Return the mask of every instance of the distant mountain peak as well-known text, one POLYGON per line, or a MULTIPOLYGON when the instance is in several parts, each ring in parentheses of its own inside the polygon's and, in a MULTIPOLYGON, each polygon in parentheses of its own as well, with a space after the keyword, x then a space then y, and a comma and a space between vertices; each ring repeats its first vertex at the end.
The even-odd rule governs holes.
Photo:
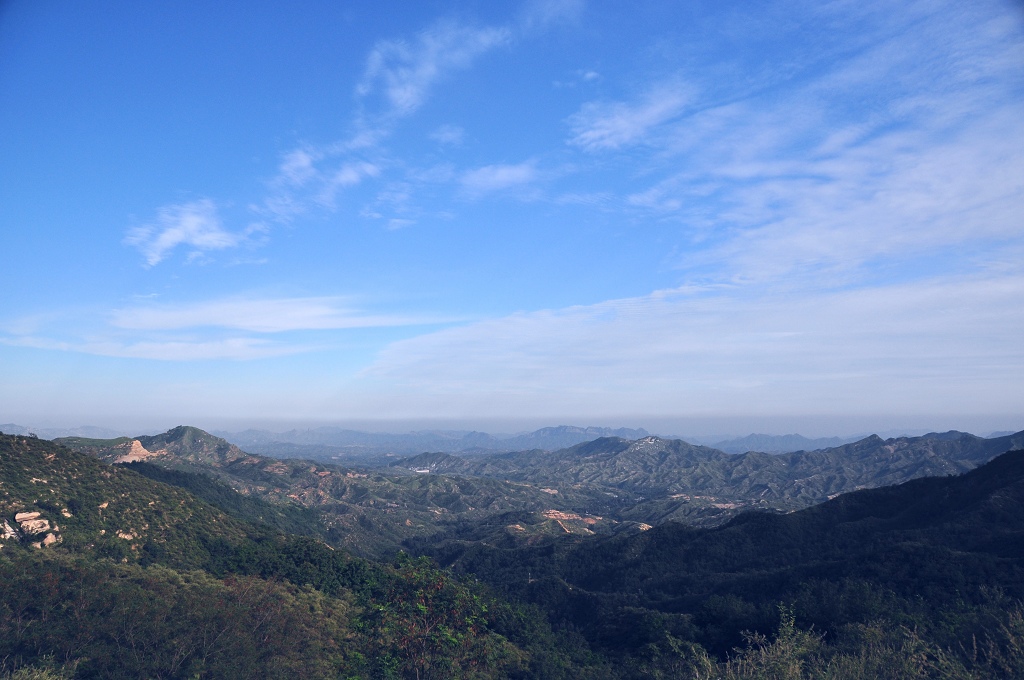
POLYGON ((144 435, 133 438, 121 438, 106 440, 75 437, 61 438, 55 441, 76 450, 87 451, 109 462, 128 462, 132 460, 143 460, 150 457, 165 457, 184 463, 200 463, 215 466, 224 465, 249 455, 233 444, 194 426, 180 425, 160 434, 149 436, 144 435))
POLYGON ((546 427, 530 432, 511 435, 496 435, 475 431, 457 431, 427 430, 400 434, 363 432, 330 427, 274 433, 269 431, 251 430, 236 433, 224 432, 220 433, 234 443, 256 453, 278 457, 301 457, 322 458, 326 455, 338 456, 363 455, 388 455, 395 454, 411 456, 427 451, 442 451, 448 453, 475 452, 504 452, 537 450, 554 451, 603 437, 617 437, 629 440, 635 440, 650 435, 645 429, 613 428, 589 426, 558 425, 546 427))

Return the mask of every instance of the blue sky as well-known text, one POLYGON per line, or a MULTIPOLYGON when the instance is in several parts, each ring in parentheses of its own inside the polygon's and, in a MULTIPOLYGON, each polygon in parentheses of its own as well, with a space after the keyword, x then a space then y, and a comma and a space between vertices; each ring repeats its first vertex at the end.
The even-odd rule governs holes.
POLYGON ((0 274, 0 422, 175 425, 259 421, 396 422, 651 425, 839 432, 893 426, 1021 429, 1024 414, 1024 8, 1010 1, 948 2, 492 2, 50 3, 16 0, 0 5, 0 219, 5 255, 0 274))

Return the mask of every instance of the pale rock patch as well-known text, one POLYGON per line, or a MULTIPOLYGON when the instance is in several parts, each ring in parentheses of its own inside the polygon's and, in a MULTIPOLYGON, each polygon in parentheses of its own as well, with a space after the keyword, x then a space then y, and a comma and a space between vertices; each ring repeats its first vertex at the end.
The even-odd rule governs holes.
MULTIPOLYGON (((33 535, 43 533, 51 530, 50 522, 45 519, 26 519, 19 521, 19 524, 22 532, 27 535, 33 535)), ((37 516, 39 513, 31 513, 37 516)))
POLYGON ((113 463, 126 463, 143 461, 147 459, 164 455, 167 451, 150 451, 144 448, 139 440, 132 440, 131 444, 124 444, 120 446, 127 448, 126 452, 115 459, 113 463))

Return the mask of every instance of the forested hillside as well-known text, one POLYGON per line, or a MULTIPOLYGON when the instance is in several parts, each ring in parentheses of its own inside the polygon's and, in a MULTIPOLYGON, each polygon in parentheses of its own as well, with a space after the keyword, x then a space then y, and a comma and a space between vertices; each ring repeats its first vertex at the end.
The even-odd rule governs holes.
MULTIPOLYGON (((402 469, 354 468, 298 459, 284 460, 249 454, 217 437, 196 428, 179 426, 159 436, 105 440, 63 438, 57 442, 111 463, 143 464, 142 473, 175 484, 171 477, 159 477, 153 466, 183 474, 200 474, 211 477, 249 497, 263 499, 294 514, 300 507, 315 515, 320 532, 334 544, 364 556, 383 558, 393 554, 407 538, 432 535, 450 522, 458 520, 477 522, 509 512, 543 513, 547 512, 592 513, 591 523, 575 522, 575 530, 589 534, 596 530, 611 532, 631 527, 606 518, 617 508, 637 501, 636 495, 622 492, 609 496, 603 488, 581 485, 557 491, 540 485, 489 478, 422 474, 402 469)), ((552 526, 541 526, 537 530, 545 534, 552 526)), ((548 520, 559 531, 563 530, 552 520, 548 520)))
POLYGON ((1024 452, 1010 452, 976 468, 999 446, 1013 447, 1020 435, 990 441, 958 433, 900 440, 869 439, 837 449, 787 455, 732 455, 676 441, 603 439, 554 453, 528 452, 466 459, 431 453, 402 463, 460 472, 456 476, 402 469, 364 470, 254 456, 196 428, 181 427, 156 437, 116 440, 64 440, 80 450, 25 436, 0 436, 0 500, 5 524, 0 552, 0 673, 22 668, 43 677, 337 677, 708 678, 1013 677, 1024 672, 1024 452), (759 490, 753 479, 777 479, 779 489, 831 489, 862 476, 910 475, 951 466, 971 471, 849 493, 795 512, 751 512, 734 503, 731 520, 706 528, 666 520, 653 527, 626 518, 655 501, 641 495, 703 485, 741 494, 759 490), (825 481, 798 476, 848 463, 825 481), (343 549, 348 546, 382 558, 366 559, 343 549), (794 471, 764 464, 766 459, 785 461, 794 471), (563 483, 548 485, 560 464, 563 483))
POLYGON ((263 510, 217 487, 214 506, 177 487, 154 481, 122 466, 113 466, 47 441, 0 434, 0 511, 3 515, 0 570, 0 669, 32 668, 51 677, 271 678, 276 677, 502 677, 524 673, 540 677, 569 677, 580 668, 560 646, 547 624, 527 609, 505 603, 482 588, 459 582, 425 561, 401 556, 393 563, 375 563, 350 556, 318 540, 285 534, 246 518, 263 510))
POLYGON ((886 440, 873 436, 851 444, 818 451, 773 455, 753 452, 737 455, 676 440, 647 437, 634 441, 605 437, 557 451, 536 450, 462 457, 436 452, 403 459, 384 468, 348 467, 323 462, 271 458, 252 454, 197 428, 181 426, 160 435, 106 440, 67 438, 57 441, 110 462, 143 462, 163 468, 214 476, 237 491, 285 507, 303 506, 329 534, 331 542, 364 556, 384 558, 409 542, 465 527, 492 527, 491 540, 531 540, 558 533, 582 535, 631 533, 674 520, 694 526, 715 526, 746 510, 787 511, 807 507, 844 492, 899 483, 919 477, 965 472, 1009 449, 1024 445, 1024 433, 989 440, 958 432, 886 440))
POLYGON ((875 436, 834 448, 775 455, 753 452, 736 455, 678 440, 647 437, 634 441, 606 437, 555 452, 529 451, 469 458, 430 452, 392 464, 396 467, 425 470, 438 474, 496 478, 558 489, 603 488, 606 494, 620 501, 613 511, 619 519, 654 524, 673 519, 704 526, 719 524, 742 510, 759 509, 790 510, 805 507, 848 491, 900 483, 917 477, 963 473, 1005 451, 1024 446, 1024 432, 988 440, 967 433, 953 432, 884 440, 875 436))
POLYGON ((796 624, 833 638, 881 621, 914 629, 951 648, 979 633, 1005 607, 1015 609, 1024 591, 1024 451, 1014 451, 962 476, 919 479, 898 486, 854 492, 814 507, 785 515, 746 512, 718 529, 697 529, 672 522, 634 536, 554 541, 529 547, 502 548, 471 540, 454 540, 419 547, 459 573, 471 574, 545 609, 554 623, 579 628, 596 649, 633 658, 648 645, 663 645, 667 639, 682 638, 723 656, 744 641, 744 631, 771 632, 781 602, 795 614, 796 624))

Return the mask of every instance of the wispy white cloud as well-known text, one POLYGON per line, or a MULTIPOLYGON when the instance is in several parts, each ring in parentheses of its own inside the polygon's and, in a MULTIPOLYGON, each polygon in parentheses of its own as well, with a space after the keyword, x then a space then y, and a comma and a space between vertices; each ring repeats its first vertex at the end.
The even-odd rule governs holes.
POLYGON ((735 203, 726 213, 745 229, 721 246, 710 257, 725 258, 733 267, 754 275, 781 275, 807 267, 858 268, 880 258, 890 261, 915 257, 946 248, 1024 238, 1024 228, 1018 215, 1024 198, 1024 153, 1008 148, 1002 140, 1024 134, 1024 126, 1016 118, 980 122, 945 142, 914 140, 913 136, 895 133, 864 144, 842 156, 807 165, 805 170, 817 169, 819 176, 800 178, 763 176, 735 192, 735 203))
POLYGON ((556 88, 575 88, 584 85, 592 85, 602 80, 601 74, 593 70, 576 70, 569 79, 559 79, 552 82, 552 85, 556 88))
POLYGON ((519 314, 440 331, 391 344, 364 376, 390 385, 395 394, 416 394, 420 410, 435 404, 454 410, 489 404, 508 413, 708 414, 723 413, 925 413, 1010 412, 1024 408, 1024 399, 1015 387, 1024 377, 1024 311, 1018 303, 1024 294, 1024 272, 1019 268, 1001 277, 951 276, 910 283, 827 292, 757 291, 734 287, 670 291, 587 306, 519 314))
POLYGON ((388 220, 388 230, 396 230, 405 228, 415 224, 415 220, 400 218, 392 218, 388 220))
MULTIPOLYGON (((346 139, 318 146, 304 145, 285 154, 276 177, 269 181, 270 195, 252 209, 269 219, 287 223, 316 210, 338 208, 337 198, 341 191, 372 178, 387 181, 380 197, 359 214, 383 220, 389 230, 412 225, 426 211, 415 206, 410 191, 438 181, 388 153, 387 144, 398 122, 419 110, 439 84, 456 72, 468 68, 484 55, 560 24, 577 21, 584 7, 583 0, 529 0, 513 20, 503 25, 478 25, 451 19, 439 20, 412 36, 377 41, 367 56, 363 73, 354 91, 358 109, 350 120, 351 132, 346 139), (396 195, 396 187, 403 187, 401 200, 389 200, 386 195, 396 195), (402 206, 400 211, 384 214, 388 203, 402 206), (409 176, 396 179, 403 172, 409 176)), ((531 169, 527 165, 511 166, 494 165, 465 173, 456 186, 472 196, 527 183, 531 169)), ((443 146, 461 146, 466 131, 456 125, 440 125, 428 137, 443 146)), ((591 82, 599 77, 595 71, 581 71, 578 77, 591 82)), ((456 179, 455 172, 449 172, 448 181, 456 179)))
POLYGON ((322 188, 317 197, 317 202, 323 207, 333 207, 339 190, 358 185, 365 179, 378 177, 382 170, 377 164, 366 162, 346 162, 336 169, 329 175, 322 178, 322 188))
POLYGON ((208 199, 164 207, 159 210, 155 222, 130 229, 124 242, 139 249, 145 257, 148 266, 153 266, 164 260, 171 251, 182 245, 191 247, 194 254, 202 254, 212 250, 220 250, 238 246, 254 233, 262 230, 261 225, 252 225, 244 232, 231 232, 224 228, 214 203, 208 199))
POLYGON ((106 356, 177 361, 216 359, 248 360, 295 354, 319 350, 338 340, 337 331, 425 326, 433 326, 459 320, 449 316, 418 314, 386 314, 367 312, 357 307, 351 298, 322 296, 281 298, 229 297, 182 304, 161 304, 150 300, 106 312, 94 310, 67 310, 33 315, 7 321, 0 325, 0 344, 106 356))
POLYGON ((462 127, 451 125, 442 125, 430 134, 430 138, 440 144, 449 145, 459 145, 463 142, 464 132, 462 127))
MULTIPOLYGON (((882 27, 856 51, 789 82, 776 83, 770 93, 740 90, 735 97, 701 98, 697 105, 657 128, 657 143, 634 171, 660 179, 624 198, 639 220, 673 220, 689 242, 679 266, 726 280, 815 279, 820 286, 874 277, 883 266, 896 272, 899 263, 968 247, 996 248, 1024 240, 1024 226, 1019 217, 1024 200, 1024 147, 1005 141, 1024 138, 1019 94, 1021 77, 1009 64, 1023 57, 1021 41, 1000 22, 969 26, 973 15, 917 5, 909 15, 872 17, 882 27)), ((696 88, 712 91, 716 86, 691 75, 696 88)))
POLYGON ((357 95, 363 99, 379 94, 385 103, 382 113, 391 116, 407 116, 421 106, 433 85, 453 70, 467 68, 477 56, 508 42, 511 37, 510 29, 499 27, 472 27, 452 21, 442 21, 418 34, 413 41, 387 40, 378 42, 368 57, 364 74, 356 89, 357 95))
POLYGON ((531 33, 545 30, 555 25, 575 22, 579 20, 585 7, 585 0, 529 0, 523 7, 519 20, 519 30, 524 33, 531 33))
POLYGON ((350 299, 334 297, 307 297, 303 298, 226 298, 181 305, 152 305, 136 306, 115 310, 111 315, 111 324, 116 328, 139 330, 171 330, 194 329, 203 327, 242 330, 261 333, 277 333, 289 331, 363 328, 413 325, 438 322, 437 318, 418 316, 365 314, 354 307, 350 299))
POLYGON ((79 353, 111 357, 165 361, 252 360, 291 355, 312 349, 291 343, 279 343, 259 338, 231 338, 211 340, 178 340, 127 342, 105 341, 86 341, 66 342, 43 337, 26 336, 15 338, 0 338, 2 344, 79 353))
MULTIPOLYGON (((388 163, 384 145, 398 120, 410 116, 420 108, 435 87, 453 72, 467 68, 479 57, 510 42, 515 31, 502 26, 482 27, 447 20, 437 22, 409 39, 391 39, 377 42, 367 57, 364 72, 355 89, 359 110, 351 121, 354 132, 347 139, 317 147, 305 145, 285 154, 274 178, 269 182, 270 194, 262 203, 252 207, 259 214, 286 223, 312 211, 337 209, 338 194, 369 179, 384 178, 388 163)), ((429 136, 440 144, 453 146, 461 143, 464 132, 459 126, 443 125, 429 136)), ((387 216, 389 228, 412 224, 408 215, 387 216)), ((378 212, 364 209, 363 214, 378 212)))
POLYGON ((643 143, 651 131, 681 114, 687 105, 695 99, 689 88, 676 82, 657 85, 634 103, 618 102, 591 102, 586 104, 568 120, 573 132, 570 142, 588 151, 596 151, 604 149, 617 149, 630 144, 643 143))
POLYGON ((280 182, 294 186, 301 186, 318 174, 314 163, 322 157, 322 153, 308 148, 299 148, 288 152, 284 157, 278 169, 278 177, 280 182))
POLYGON ((279 165, 277 175, 268 183, 271 191, 261 204, 249 206, 253 212, 268 220, 286 223, 317 209, 335 209, 339 191, 356 186, 366 180, 378 177, 382 171, 380 164, 350 153, 339 154, 335 151, 304 147, 287 152, 279 165))
POLYGON ((478 196, 488 193, 527 185, 535 181, 539 176, 533 160, 518 164, 498 164, 486 166, 469 171, 463 174, 460 181, 463 188, 469 195, 478 196))

